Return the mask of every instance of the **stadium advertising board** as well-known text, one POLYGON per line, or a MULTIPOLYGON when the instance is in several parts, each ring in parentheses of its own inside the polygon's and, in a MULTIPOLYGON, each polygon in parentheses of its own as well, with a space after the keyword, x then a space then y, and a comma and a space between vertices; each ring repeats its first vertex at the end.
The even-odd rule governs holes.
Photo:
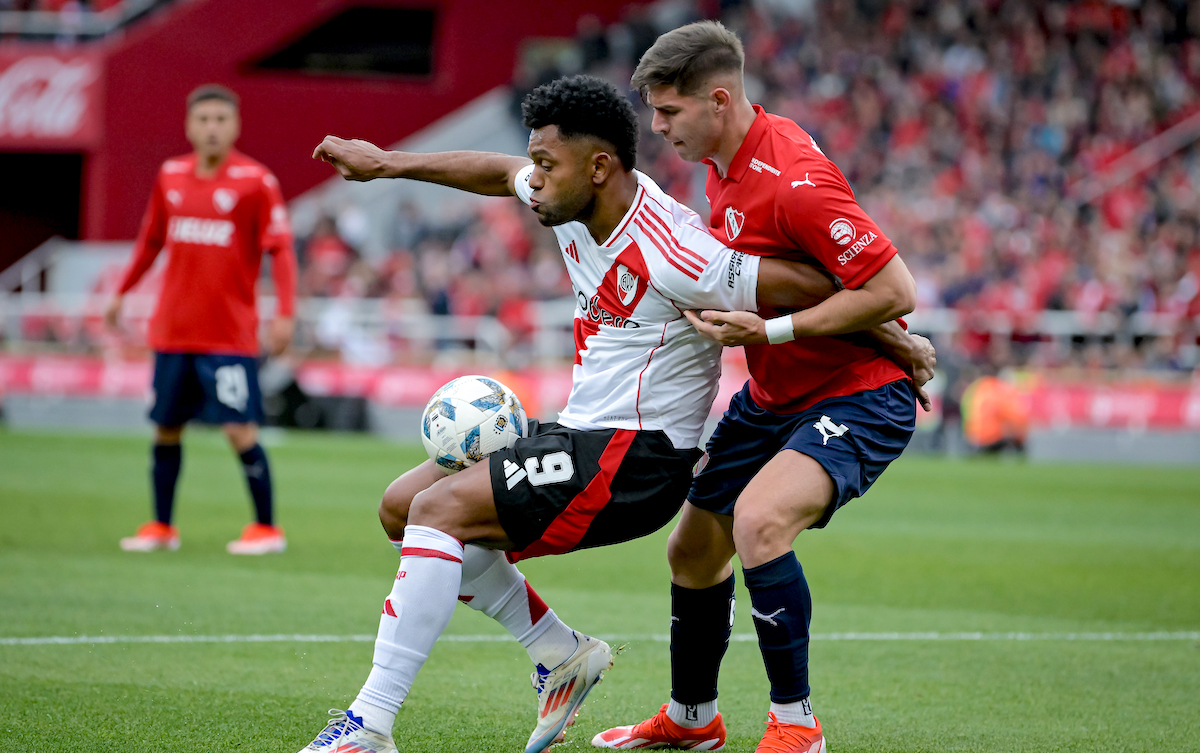
POLYGON ((46 149, 90 149, 98 144, 101 128, 101 88, 102 58, 98 55, 41 48, 19 48, 0 50, 0 149, 17 150, 46 149))
MULTIPOLYGON (((1021 389, 1029 408, 1031 425, 1043 429, 1092 428, 1098 429, 1200 431, 1200 385, 1150 381, 1112 385, 1040 380, 1021 389)), ((107 360, 88 357, 35 355, 0 355, 0 404, 5 394, 54 395, 106 398, 145 398, 150 380, 150 361, 107 360)), ((299 365, 296 376, 302 388, 311 395, 362 397, 387 407, 421 407, 443 383, 465 374, 478 372, 479 367, 441 368, 413 366, 367 366, 313 360, 299 365)), ((524 402, 557 406, 565 404, 571 385, 571 369, 548 367, 505 373, 501 380, 513 387, 524 402)), ((712 413, 719 416, 748 376, 736 359, 727 360, 712 413)))

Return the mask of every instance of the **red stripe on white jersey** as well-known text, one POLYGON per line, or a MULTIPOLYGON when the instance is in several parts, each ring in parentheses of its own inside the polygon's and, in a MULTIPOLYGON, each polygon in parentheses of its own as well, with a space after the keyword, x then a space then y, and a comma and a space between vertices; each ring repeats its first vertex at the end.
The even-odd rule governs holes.
POLYGON ((640 219, 635 219, 635 223, 642 229, 643 233, 659 251, 663 258, 669 263, 692 280, 699 280, 699 276, 697 272, 683 266, 674 254, 670 252, 649 228, 647 228, 640 219))
POLYGON ((659 225, 675 249, 679 251, 686 259, 689 258, 700 265, 700 271, 707 267, 708 261, 697 252, 681 245, 670 231, 669 227, 666 221, 648 207, 643 215, 648 216, 659 225))
POLYGON ((706 263, 701 263, 681 253, 681 247, 659 218, 647 209, 641 214, 639 227, 648 228, 665 244, 663 250, 665 254, 672 256, 679 262, 692 269, 698 274, 702 273, 706 263))

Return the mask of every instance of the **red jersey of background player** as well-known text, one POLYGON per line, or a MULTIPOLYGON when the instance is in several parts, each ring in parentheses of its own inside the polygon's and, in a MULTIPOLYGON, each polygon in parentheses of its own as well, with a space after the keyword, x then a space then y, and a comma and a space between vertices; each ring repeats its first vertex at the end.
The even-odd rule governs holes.
POLYGON ((138 282, 163 248, 170 252, 160 297, 150 323, 148 342, 155 351, 257 355, 259 351, 255 289, 264 252, 273 254, 272 272, 277 300, 277 316, 292 317, 295 305, 296 265, 288 219, 277 179, 264 165, 232 149, 211 179, 196 177, 196 155, 168 159, 161 167, 135 247, 132 260, 118 291, 122 296, 138 282))
MULTIPOLYGON (((709 226, 714 235, 733 249, 758 256, 790 257, 816 263, 838 276, 847 288, 857 288, 881 269, 898 251, 856 202, 850 186, 840 171, 820 150, 813 139, 794 122, 768 113, 755 104, 756 118, 722 180, 711 162, 705 190, 711 207, 709 226)), ((750 395, 759 406, 778 413, 800 412, 823 399, 871 390, 907 377, 899 367, 874 349, 833 337, 809 337, 782 344, 744 346, 750 375, 750 395)), ((761 317, 771 318, 786 312, 763 308, 761 317)))

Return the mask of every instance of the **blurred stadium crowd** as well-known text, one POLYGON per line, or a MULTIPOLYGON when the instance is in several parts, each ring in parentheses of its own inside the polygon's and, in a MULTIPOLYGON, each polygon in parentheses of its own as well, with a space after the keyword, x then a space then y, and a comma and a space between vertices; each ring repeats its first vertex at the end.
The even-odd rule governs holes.
MULTIPOLYGON (((1130 150, 1200 111, 1195 93, 1200 77, 1200 3, 1181 5, 1151 0, 1135 8, 1106 2, 1046 3, 1017 0, 912 0, 905 2, 764 0, 753 3, 723 2, 720 19, 745 39, 750 99, 803 125, 846 174, 866 208, 895 241, 920 284, 920 307, 955 309, 959 317, 958 355, 973 361, 1055 366, 1072 363, 1168 371, 1194 368, 1200 297, 1200 165, 1194 147, 1170 154, 1089 202, 1087 193, 1126 163, 1130 150), (1088 318, 1109 311, 1125 323, 1141 313, 1170 321, 1173 336, 1078 339, 1069 351, 1039 347, 1036 320, 1042 310, 1073 310, 1088 318), (1007 317, 1014 333, 998 342, 979 321, 1007 317)), ((513 201, 499 201, 452 225, 440 225, 408 206, 397 212, 390 253, 372 262, 356 253, 359 221, 354 206, 321 222, 300 243, 303 294, 316 296, 370 296, 422 299, 431 313, 496 314, 515 334, 529 329, 527 301, 570 294, 553 238, 513 201)), ((592 18, 581 19, 575 44, 540 57, 517 74, 517 95, 557 75, 587 71, 625 85, 636 61, 659 33, 699 17, 692 4, 668 1, 630 8, 623 21, 606 28, 592 18)), ((647 127, 638 165, 667 190, 705 215, 702 172, 681 160, 647 127)))

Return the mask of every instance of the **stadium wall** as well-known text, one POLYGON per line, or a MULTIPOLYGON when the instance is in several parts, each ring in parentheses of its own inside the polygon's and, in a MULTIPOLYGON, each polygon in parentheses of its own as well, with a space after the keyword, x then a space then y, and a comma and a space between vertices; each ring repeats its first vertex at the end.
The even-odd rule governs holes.
MULTIPOLYGON (((1089 383, 1040 381, 1023 386, 1022 399, 1030 410, 1029 459, 1044 462, 1095 462, 1132 464, 1200 465, 1200 383, 1182 384, 1147 381, 1110 385, 1089 383)), ((78 430, 146 429, 151 363, 72 356, 0 355, 0 401, 4 423, 13 428, 66 428, 78 430)), ((429 395, 450 379, 469 373, 489 373, 515 389, 532 416, 552 421, 570 393, 571 373, 568 367, 533 368, 520 371, 498 371, 473 365, 454 367, 365 366, 332 362, 308 361, 297 364, 292 375, 307 398, 324 401, 323 411, 331 416, 325 428, 339 428, 332 416, 353 401, 364 408, 363 426, 380 435, 407 442, 417 441, 421 413, 429 395)), ((961 437, 941 421, 941 395, 934 393, 934 412, 918 414, 918 431, 909 452, 940 452, 962 454, 961 437), (958 437, 947 447, 947 434, 958 437)), ((738 351, 727 351, 719 389, 707 429, 710 433, 725 407, 747 378, 746 364, 738 351)))
MULTIPOLYGON (((86 136, 53 141, 27 139, 0 143, 0 148, 12 151, 80 151, 84 153, 81 236, 90 240, 133 238, 158 166, 165 158, 190 150, 183 133, 184 99, 192 87, 212 81, 228 85, 242 95, 243 133, 238 147, 268 165, 278 176, 289 199, 329 177, 329 168, 310 159, 311 150, 327 132, 393 144, 513 77, 523 39, 543 37, 572 37, 580 14, 591 13, 606 22, 615 20, 628 0, 591 0, 585 5, 573 2, 540 4, 535 14, 520 0, 373 0, 369 3, 346 0, 192 0, 131 27, 125 35, 75 47, 65 56, 100 62, 94 85, 80 101, 85 108, 86 136), (428 77, 320 75, 255 68, 255 63, 350 7, 434 8, 437 14, 434 28, 432 72, 428 77)), ((20 57, 64 57, 54 45, 0 45, 20 57)))

